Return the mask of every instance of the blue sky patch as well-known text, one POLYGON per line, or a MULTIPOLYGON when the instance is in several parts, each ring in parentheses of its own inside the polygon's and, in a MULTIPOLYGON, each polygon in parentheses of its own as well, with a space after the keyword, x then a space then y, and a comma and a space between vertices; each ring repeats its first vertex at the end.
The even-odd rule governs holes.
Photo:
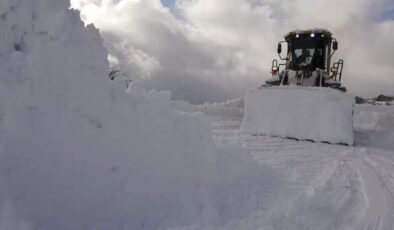
POLYGON ((162 4, 170 10, 171 14, 177 18, 177 19, 181 19, 182 18, 179 11, 176 7, 175 4, 176 0, 161 0, 162 4))
POLYGON ((172 11, 175 7, 175 0, 161 0, 162 4, 167 7, 171 9, 172 11))
POLYGON ((384 11, 382 16, 383 20, 394 20, 394 3, 392 3, 388 5, 384 11))

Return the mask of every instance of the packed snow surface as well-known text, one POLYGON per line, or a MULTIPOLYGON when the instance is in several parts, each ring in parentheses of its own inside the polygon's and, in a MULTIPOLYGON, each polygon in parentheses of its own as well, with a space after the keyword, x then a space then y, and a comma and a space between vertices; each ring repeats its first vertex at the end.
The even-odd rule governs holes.
POLYGON ((257 89, 250 90, 245 97, 245 107, 242 127, 242 131, 254 135, 264 135, 293 138, 304 140, 323 141, 333 143, 341 143, 353 145, 353 112, 354 98, 337 90, 327 88, 288 86, 279 86, 277 87, 264 87, 257 89))
MULTIPOLYGON (((188 230, 192 229, 217 230, 293 229, 298 230, 317 230, 340 229, 351 230, 355 229, 388 230, 394 229, 394 222, 392 217, 394 213, 394 107, 386 106, 355 106, 354 111, 355 146, 347 146, 301 141, 265 136, 250 135, 240 131, 242 120, 242 101, 238 100, 225 103, 199 106, 194 106, 194 111, 200 111, 209 117, 215 141, 218 146, 227 146, 233 148, 241 147, 244 151, 252 153, 255 160, 263 167, 269 167, 277 178, 277 186, 263 196, 270 196, 269 201, 263 200, 259 207, 250 213, 246 218, 230 219, 224 225, 218 226, 209 225, 205 226, 195 225, 176 229, 188 230)), ((182 103, 177 103, 177 108, 186 111, 192 111, 193 106, 182 103)), ((262 196, 250 189, 249 193, 252 198, 262 196)))

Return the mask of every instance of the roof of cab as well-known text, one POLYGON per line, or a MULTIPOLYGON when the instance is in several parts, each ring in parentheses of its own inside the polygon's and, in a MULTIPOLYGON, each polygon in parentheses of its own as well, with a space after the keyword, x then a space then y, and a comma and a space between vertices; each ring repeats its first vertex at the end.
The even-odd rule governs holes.
POLYGON ((285 34, 284 38, 286 39, 294 35, 299 34, 303 34, 320 33, 326 35, 327 37, 331 37, 332 33, 329 30, 321 28, 316 28, 312 29, 302 30, 297 30, 291 31, 286 34, 285 34))

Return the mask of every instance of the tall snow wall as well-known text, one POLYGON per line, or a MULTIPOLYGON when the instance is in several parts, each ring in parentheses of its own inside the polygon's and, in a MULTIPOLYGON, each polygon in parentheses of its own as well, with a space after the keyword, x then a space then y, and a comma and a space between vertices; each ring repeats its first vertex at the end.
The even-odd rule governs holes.
MULTIPOLYGON (((218 191, 225 195, 230 185, 260 173, 246 158, 242 162, 227 156, 225 161, 221 160, 221 153, 214 145, 209 127, 204 118, 198 115, 181 114, 170 106, 171 93, 147 91, 135 85, 130 85, 127 95, 124 82, 120 81, 110 84, 107 79, 108 68, 107 53, 97 30, 93 25, 84 26, 77 11, 69 9, 69 3, 65 0, 0 0, 0 214, 0 229, 43 229, 47 230, 86 229, 154 229, 169 226, 181 226, 200 221, 204 223, 214 223, 220 220, 218 208, 232 196, 217 197, 218 191)), ((232 216, 232 209, 227 209, 221 215, 232 216)), ((235 212, 243 209, 234 205, 235 212)))

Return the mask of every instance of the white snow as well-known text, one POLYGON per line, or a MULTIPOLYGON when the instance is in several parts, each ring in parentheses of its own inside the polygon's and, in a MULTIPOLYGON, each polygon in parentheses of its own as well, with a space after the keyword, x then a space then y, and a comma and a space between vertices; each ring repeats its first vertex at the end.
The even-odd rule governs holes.
POLYGON ((301 30, 301 29, 294 30, 288 33, 288 34, 292 33, 297 34, 301 34, 307 32, 307 33, 311 33, 315 32, 316 33, 320 33, 324 32, 325 33, 332 34, 328 29, 324 28, 312 28, 310 29, 305 29, 301 30))
POLYGON ((243 121, 241 129, 248 134, 261 135, 295 138, 303 140, 324 141, 332 143, 341 143, 353 145, 353 138, 352 110, 354 102, 354 98, 339 91, 327 88, 288 86, 280 86, 278 87, 265 87, 258 89, 250 90, 245 97, 245 107, 243 121))
POLYGON ((383 106, 361 105, 357 105, 355 112, 355 117, 358 119, 355 119, 354 126, 356 130, 356 136, 358 136, 358 145, 379 148, 379 149, 392 150, 394 149, 394 106, 383 106))
MULTIPOLYGON (((239 132, 242 121, 242 115, 230 111, 242 110, 242 103, 229 103, 216 104, 212 110, 217 111, 221 110, 224 112, 212 114, 208 109, 209 105, 199 106, 194 107, 196 111, 201 111, 209 116, 217 145, 232 146, 241 146, 245 150, 251 152, 255 159, 263 167, 270 167, 280 181, 280 185, 271 190, 263 196, 270 196, 269 201, 265 200, 245 218, 239 219, 230 219, 223 226, 214 226, 173 228, 187 230, 192 229, 221 230, 244 229, 248 230, 263 229, 293 229, 297 230, 314 229, 326 230, 331 229, 364 229, 391 230, 394 226, 394 222, 391 217, 394 213, 394 182, 393 178, 394 168, 394 139, 387 138, 394 132, 392 115, 394 107, 384 106, 355 106, 354 118, 355 138, 355 146, 351 147, 347 146, 291 140, 266 136, 254 136, 239 132), (378 142, 375 141, 380 136, 387 136, 378 142)), ((259 196, 258 192, 249 189, 250 197, 259 196)), ((191 110, 191 107, 177 106, 181 109, 191 110)))
POLYGON ((169 92, 147 91, 136 84, 131 84, 126 93, 126 84, 122 80, 111 83, 107 78, 109 67, 107 55, 98 32, 92 25, 84 26, 77 11, 69 9, 69 1, 37 0, 0 0, 0 124, 0 226, 4 229, 76 230, 81 229, 153 229, 192 224, 220 224, 228 219, 245 216, 256 203, 245 190, 253 187, 264 194, 263 184, 270 181, 271 173, 258 166, 248 154, 239 154, 235 149, 219 149, 214 143, 211 130, 205 117, 200 114, 182 113, 173 108, 169 92), (229 202, 237 198, 244 201, 233 205, 229 202))
MULTIPOLYGON (((244 107, 243 100, 235 100, 224 103, 198 105, 172 100, 169 92, 147 91, 134 82, 127 89, 124 81, 110 82, 107 78, 108 67, 107 54, 97 30, 91 25, 84 27, 77 11, 70 10, 67 0, 0 0, 0 160, 0 230, 87 230, 114 229, 220 230, 292 229, 297 230, 358 229, 393 230, 394 224, 394 106, 355 106, 354 114, 355 146, 330 145, 248 134, 240 131, 243 112, 273 112, 281 109, 292 110, 287 119, 302 117, 292 122, 300 125, 311 124, 311 117, 296 114, 308 105, 333 126, 324 125, 332 142, 350 141, 349 134, 343 130, 336 134, 333 128, 342 122, 349 126, 349 104, 354 103, 352 98, 328 89, 306 89, 310 97, 290 86, 287 90, 288 96, 293 96, 294 103, 284 102, 280 96, 257 98, 263 92, 256 90, 249 93, 253 100, 248 100, 244 107), (273 110, 263 111, 258 108, 254 111, 251 104, 269 104, 273 110), (344 120, 336 121, 333 112, 344 114, 344 120)), ((299 127, 289 124, 290 129, 297 135, 304 134, 319 139, 318 132, 306 133, 299 131, 299 127)), ((251 122, 249 131, 256 128, 251 122)))

